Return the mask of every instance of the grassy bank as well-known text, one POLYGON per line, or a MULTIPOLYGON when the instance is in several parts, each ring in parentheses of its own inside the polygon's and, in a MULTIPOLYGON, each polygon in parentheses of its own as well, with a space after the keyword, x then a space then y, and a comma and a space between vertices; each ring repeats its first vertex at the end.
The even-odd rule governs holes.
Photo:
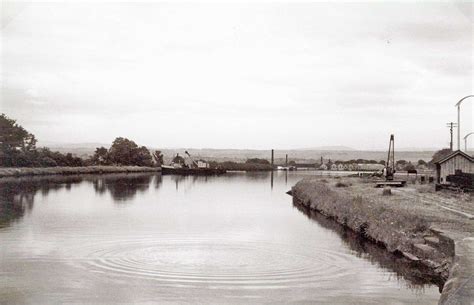
POLYGON ((350 229, 383 246, 393 254, 403 256, 417 264, 421 264, 429 268, 441 284, 445 283, 442 299, 448 299, 448 295, 454 291, 458 291, 463 279, 456 281, 456 285, 452 284, 452 279, 455 275, 451 269, 456 257, 455 249, 459 248, 457 243, 474 234, 474 223, 470 217, 474 202, 472 197, 460 194, 440 193, 435 193, 432 185, 409 185, 404 188, 392 189, 392 195, 384 196, 382 189, 375 189, 373 181, 366 179, 351 178, 341 179, 331 179, 311 178, 300 181, 293 187, 292 192, 294 199, 302 205, 312 210, 317 211, 350 229))
POLYGON ((149 167, 127 166, 89 166, 87 167, 56 167, 34 168, 0 168, 0 177, 14 177, 29 176, 52 175, 66 175, 89 174, 123 173, 153 172, 159 172, 161 169, 157 167, 149 167))

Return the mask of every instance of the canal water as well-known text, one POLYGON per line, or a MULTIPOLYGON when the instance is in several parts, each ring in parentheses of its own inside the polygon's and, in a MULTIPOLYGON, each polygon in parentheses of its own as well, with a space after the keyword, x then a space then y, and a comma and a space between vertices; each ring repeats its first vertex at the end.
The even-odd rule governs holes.
POLYGON ((285 193, 299 180, 312 172, 276 172, 273 176, 269 173, 248 174, 230 173, 220 177, 187 177, 134 174, 7 179, 0 181, 0 304, 108 304, 112 303, 131 304, 416 304, 436 304, 439 294, 437 287, 407 275, 406 267, 400 267, 378 247, 358 241, 323 217, 309 213, 293 204, 292 198, 285 193))

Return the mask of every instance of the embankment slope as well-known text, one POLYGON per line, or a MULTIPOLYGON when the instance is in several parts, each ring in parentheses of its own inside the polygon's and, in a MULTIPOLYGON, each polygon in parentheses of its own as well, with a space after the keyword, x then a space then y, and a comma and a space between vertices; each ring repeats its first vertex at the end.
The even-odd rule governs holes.
POLYGON ((433 186, 409 186, 405 188, 392 189, 392 196, 382 196, 382 189, 375 189, 372 181, 357 178, 333 179, 309 178, 298 182, 292 189, 292 194, 297 201, 308 208, 315 210, 374 241, 385 246, 388 251, 405 257, 429 268, 441 284, 445 283, 439 304, 471 304, 474 294, 472 287, 473 283, 474 260, 473 243, 474 222, 469 213, 474 204, 472 196, 436 193, 431 190, 433 186), (449 210, 444 207, 449 204, 449 210))

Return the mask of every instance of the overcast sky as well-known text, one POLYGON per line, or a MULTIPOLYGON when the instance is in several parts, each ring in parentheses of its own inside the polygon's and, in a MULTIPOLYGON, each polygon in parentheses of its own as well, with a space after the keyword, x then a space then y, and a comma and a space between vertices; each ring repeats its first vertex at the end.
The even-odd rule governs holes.
MULTIPOLYGON (((398 147, 445 147, 449 145, 447 122, 456 120, 455 104, 463 95, 474 94, 473 69, 474 54, 473 29, 473 3, 383 3, 347 4, 307 3, 293 4, 263 2, 258 4, 147 3, 75 2, 59 4, 3 2, 2 13, 1 94, 0 111, 13 118, 44 142, 94 142, 109 143, 117 136, 129 137, 140 144, 158 147, 273 148, 295 148, 342 145, 360 149, 386 149, 390 133, 394 133, 398 147)), ((463 134, 473 130, 473 97, 463 104, 463 134)))

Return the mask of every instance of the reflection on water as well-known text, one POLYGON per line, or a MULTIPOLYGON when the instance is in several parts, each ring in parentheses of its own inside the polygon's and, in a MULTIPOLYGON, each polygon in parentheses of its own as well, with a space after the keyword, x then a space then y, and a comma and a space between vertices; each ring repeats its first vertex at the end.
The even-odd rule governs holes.
POLYGON ((16 220, 24 216, 26 212, 30 211, 33 207, 35 197, 38 193, 43 196, 48 196, 49 192, 63 188, 69 190, 72 184, 81 182, 82 178, 75 176, 71 176, 66 178, 62 177, 24 178, 8 178, 0 179, 0 228, 7 226, 16 220))
POLYGON ((0 227, 7 226, 16 220, 24 216, 26 212, 30 211, 33 207, 36 195, 47 196, 52 191, 57 191, 63 189, 70 190, 73 184, 78 184, 82 182, 91 183, 94 187, 95 193, 100 194, 109 193, 117 203, 121 203, 126 202, 134 197, 139 192, 143 192, 149 189, 153 177, 154 179, 154 186, 157 190, 161 185, 162 181, 161 175, 152 176, 146 173, 134 173, 130 174, 114 174, 98 176, 94 175, 70 176, 56 176, 21 178, 6 178, 0 179, 0 227))
POLYGON ((437 289, 412 272, 407 264, 402 264, 373 244, 362 243, 326 219, 302 210, 311 220, 307 220, 292 204, 292 198, 284 193, 296 182, 312 172, 249 173, 230 173, 220 177, 164 176, 149 174, 133 174, 74 176, 0 180, 0 273, 4 284, 0 289, 2 301, 21 304, 80 303, 97 304, 110 303, 227 304, 284 303, 307 304, 434 304, 439 296, 437 289))
MULTIPOLYGON (((149 174, 133 174, 125 176, 119 175, 107 176, 103 178, 97 178, 92 180, 94 187, 95 192, 99 194, 104 194, 105 192, 109 192, 115 201, 119 203, 127 201, 131 199, 139 192, 143 192, 147 191, 150 185, 152 178, 149 174)), ((155 187, 159 188, 161 181, 161 175, 160 178, 156 180, 155 187)))

